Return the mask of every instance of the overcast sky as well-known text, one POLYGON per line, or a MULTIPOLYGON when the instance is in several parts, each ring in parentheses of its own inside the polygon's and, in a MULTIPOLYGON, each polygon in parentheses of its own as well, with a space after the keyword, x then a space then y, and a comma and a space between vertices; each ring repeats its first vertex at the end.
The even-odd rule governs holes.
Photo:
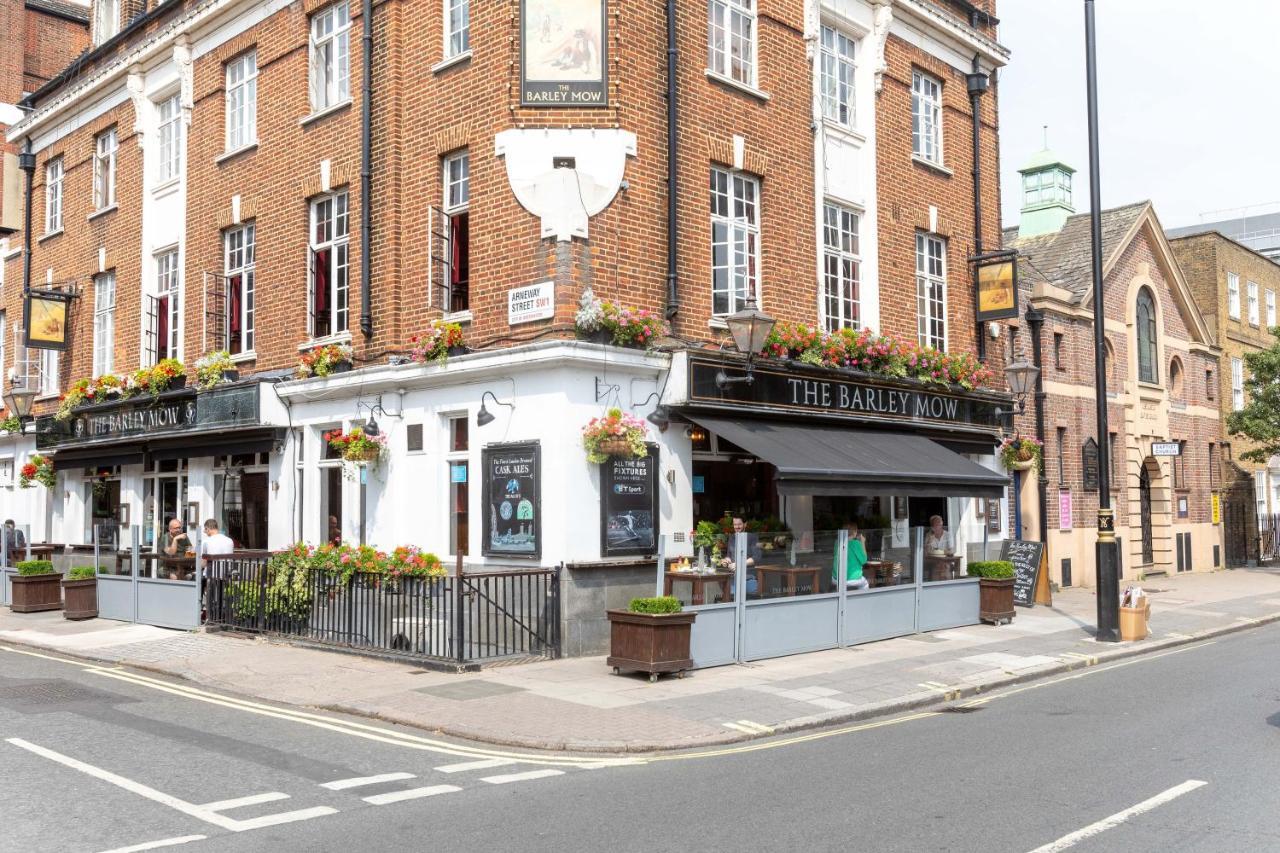
MULTIPOLYGON (((1096 0, 1102 191, 1104 209, 1150 198, 1165 228, 1236 216, 1235 210, 1201 218, 1210 211, 1269 203, 1268 211, 1280 208, 1280 1, 1267 0, 1096 0)), ((997 0, 1001 40, 1014 54, 1000 77, 1002 212, 1006 225, 1016 224, 1021 206, 1018 169, 1043 143, 1042 125, 1048 125, 1049 147, 1076 169, 1074 204, 1079 213, 1089 208, 1083 0, 997 0)))

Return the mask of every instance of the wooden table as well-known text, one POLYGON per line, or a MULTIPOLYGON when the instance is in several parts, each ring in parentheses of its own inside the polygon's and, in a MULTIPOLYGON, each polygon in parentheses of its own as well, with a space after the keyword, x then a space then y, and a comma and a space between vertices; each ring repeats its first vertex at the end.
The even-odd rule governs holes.
POLYGON ((680 581, 688 581, 692 586, 692 594, 691 605, 699 605, 707 603, 715 603, 705 601, 705 587, 707 583, 720 584, 722 596, 721 600, 728 602, 733 600, 733 584, 734 572, 728 571, 698 572, 694 571, 687 572, 667 570, 665 574, 664 592, 669 596, 673 594, 674 583, 680 581))
POLYGON ((926 554, 923 559, 926 581, 933 581, 948 580, 958 577, 961 560, 960 556, 936 556, 926 554))
POLYGON ((808 576, 810 583, 810 594, 816 594, 819 590, 819 575, 822 569, 809 566, 774 566, 757 564, 754 568, 758 578, 758 593, 764 597, 770 575, 777 575, 784 579, 784 595, 794 597, 797 593, 797 579, 808 576))
POLYGON ((895 578, 892 573, 894 566, 898 565, 893 561, 887 561, 870 560, 863 566, 863 575, 868 581, 870 587, 876 587, 901 584, 902 580, 901 576, 895 578))

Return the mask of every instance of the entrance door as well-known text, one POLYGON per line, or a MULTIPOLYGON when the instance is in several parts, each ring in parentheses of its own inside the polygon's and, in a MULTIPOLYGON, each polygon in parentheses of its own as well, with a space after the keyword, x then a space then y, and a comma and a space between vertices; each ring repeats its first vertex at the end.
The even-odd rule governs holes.
POLYGON ((1243 490, 1234 490, 1224 494, 1222 500, 1223 523, 1224 531, 1226 566, 1231 568, 1245 566, 1248 560, 1248 527, 1246 513, 1252 510, 1251 502, 1243 490))
POLYGON ((1152 532, 1152 508, 1150 475, 1147 465, 1143 464, 1139 470, 1139 483, 1140 515, 1142 546, 1142 563, 1147 566, 1154 562, 1152 532))
POLYGON ((148 476, 144 493, 146 549, 156 554, 162 550, 169 521, 174 518, 182 520, 185 528, 185 520, 183 512, 186 503, 187 479, 185 474, 148 476))

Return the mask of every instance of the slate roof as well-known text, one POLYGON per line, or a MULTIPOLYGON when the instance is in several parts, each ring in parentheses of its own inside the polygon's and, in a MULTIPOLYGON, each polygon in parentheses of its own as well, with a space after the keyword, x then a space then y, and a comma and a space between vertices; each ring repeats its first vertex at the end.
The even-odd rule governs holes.
POLYGON ((58 16, 87 23, 89 19, 89 11, 87 6, 66 0, 25 0, 25 7, 45 11, 58 16))
MULTIPOLYGON (((1005 247, 1018 249, 1021 257, 1019 271, 1020 281, 1031 284, 1046 282, 1072 292, 1078 302, 1088 291, 1092 282, 1091 258, 1090 217, 1088 212, 1069 217, 1059 232, 1018 239, 1016 228, 1006 229, 1003 234, 1005 247)), ((1123 239, 1150 205, 1149 200, 1102 211, 1103 258, 1105 263, 1114 253, 1123 239)))

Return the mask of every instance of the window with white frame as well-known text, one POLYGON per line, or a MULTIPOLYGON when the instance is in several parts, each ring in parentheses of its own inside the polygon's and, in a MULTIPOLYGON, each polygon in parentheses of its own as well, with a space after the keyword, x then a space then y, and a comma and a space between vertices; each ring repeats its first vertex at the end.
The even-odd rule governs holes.
POLYGON ((95 152, 93 164, 93 201, 95 210, 103 210, 116 204, 116 170, 118 143, 116 130, 114 127, 95 137, 95 152))
POLYGON ((858 328, 861 322, 860 309, 860 277, 859 216, 854 210, 831 202, 825 202, 823 213, 823 311, 824 325, 829 332, 843 328, 858 328))
POLYGON ((348 332, 348 275, 349 271, 348 248, 349 231, 348 196, 346 190, 315 199, 311 204, 310 214, 309 279, 309 332, 314 339, 348 332))
POLYGON ((1231 366, 1232 407, 1234 411, 1239 411, 1245 407, 1243 362, 1241 358, 1231 357, 1231 366))
POLYGON ((251 50, 226 63, 226 75, 225 116, 226 138, 225 145, 228 152, 240 149, 256 142, 256 82, 257 78, 256 51, 251 50))
POLYGON ((1268 329, 1275 326, 1277 318, 1276 313, 1276 294, 1274 290, 1268 289, 1265 293, 1266 322, 1268 329))
POLYGON ((447 444, 445 450, 445 460, 448 476, 447 522, 449 534, 449 554, 454 556, 469 554, 469 418, 465 415, 445 417, 447 444))
POLYGON ((938 80, 916 70, 913 74, 912 94, 913 152, 916 156, 934 163, 942 163, 941 84, 938 80))
POLYGON ((182 290, 177 248, 173 248, 157 253, 154 257, 156 277, 154 291, 148 296, 146 317, 144 354, 148 364, 155 364, 166 358, 175 358, 181 360, 182 324, 182 290))
POLYGON ((756 52, 756 0, 709 0, 709 62, 711 71, 748 86, 756 86, 755 56, 756 52))
POLYGON ((465 150, 446 157, 443 162, 443 191, 447 233, 447 291, 444 310, 455 313, 469 309, 469 153, 465 150))
POLYGON ((1241 307, 1239 274, 1232 272, 1227 272, 1227 286, 1228 314, 1231 319, 1239 320, 1241 316, 1241 307))
POLYGON ((822 110, 824 118, 851 129, 855 125, 855 41, 847 35, 833 27, 824 25, 821 29, 821 50, 820 61, 822 110))
POLYGON ((343 2, 330 6, 312 17, 310 29, 310 79, 311 105, 313 112, 318 112, 349 100, 350 18, 348 4, 343 2))
POLYGON ((116 273, 110 270, 94 277, 93 377, 101 376, 113 372, 114 338, 114 323, 116 304, 116 273))
POLYGON ((711 171, 712 281, 713 315, 720 316, 731 314, 743 308, 748 300, 758 299, 760 237, 758 208, 759 200, 759 181, 752 176, 714 167, 711 171))
POLYGON ((46 186, 45 233, 50 234, 62 230, 63 224, 63 184, 64 166, 62 157, 58 157, 51 160, 46 164, 45 173, 46 186))
POLYGON ((39 391, 42 396, 50 396, 59 394, 59 352, 55 350, 41 349, 38 356, 39 370, 39 391))
POLYGON ((255 265, 255 224, 251 222, 225 231, 226 309, 225 325, 226 331, 225 349, 233 356, 251 353, 255 349, 254 332, 255 265))
POLYGON ((181 119, 180 96, 176 94, 157 104, 158 142, 158 161, 157 182, 162 183, 178 178, 181 171, 181 119))
POLYGON ((1253 325, 1259 325, 1259 289, 1257 283, 1250 281, 1247 284, 1247 298, 1248 322, 1253 325))
POLYGON ((936 235, 927 233, 916 233, 916 268, 918 331, 919 345, 946 351, 946 240, 936 235))
POLYGON ((444 0, 445 12, 444 54, 446 58, 451 58, 462 54, 470 50, 469 31, 469 15, 470 0, 444 0))
POLYGON ((119 0, 94 0, 93 38, 96 45, 100 45, 114 36, 119 30, 120 5, 119 0))

